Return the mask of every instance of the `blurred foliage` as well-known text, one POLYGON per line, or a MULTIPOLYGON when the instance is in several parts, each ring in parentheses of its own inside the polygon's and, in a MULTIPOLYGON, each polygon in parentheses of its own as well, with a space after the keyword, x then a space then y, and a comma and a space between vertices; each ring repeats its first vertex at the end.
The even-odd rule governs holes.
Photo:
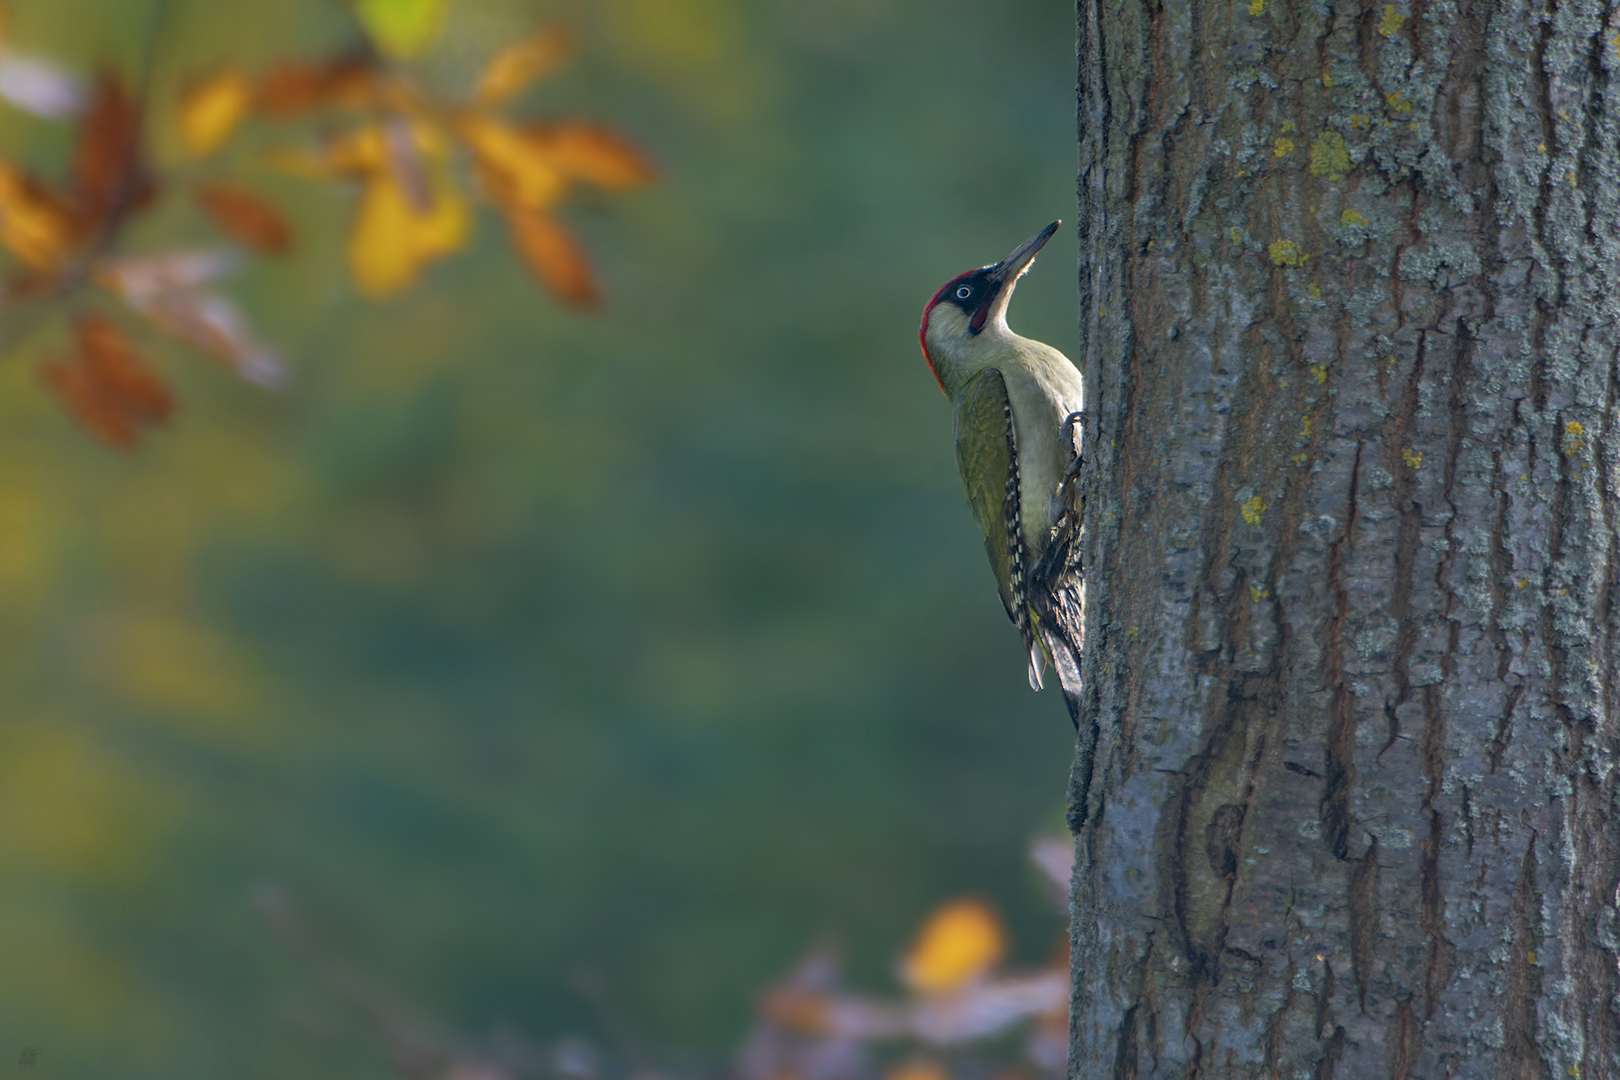
MULTIPOLYGON (((414 289, 378 304, 357 303, 345 257, 361 191, 255 171, 252 192, 284 217, 295 240, 282 257, 241 262, 232 295, 285 360, 282 389, 266 393, 130 330, 181 406, 136 455, 109 455, 66 423, 36 371, 75 349, 75 323, 60 316, 0 328, 11 344, 0 372, 0 629, 9 718, 0 731, 0 944, 11 977, 0 983, 0 1054, 37 1047, 39 1076, 386 1076, 387 1062, 341 1037, 246 899, 266 879, 295 888, 347 956, 458 1029, 611 1039, 576 975, 584 969, 643 1044, 710 1058, 732 1049, 750 1025, 751 999, 822 935, 839 941, 853 986, 894 988, 894 956, 942 896, 980 893, 1004 913, 1009 963, 1037 964, 1060 927, 1018 849, 1059 807, 1072 735, 1059 699, 1030 693, 954 477, 948 412, 916 350, 916 312, 939 281, 1001 252, 1073 204, 1072 8, 1055 0, 451 0, 432 45, 407 61, 424 87, 474 88, 493 56, 543 26, 567 26, 575 56, 511 103, 540 115, 602 117, 661 165, 660 185, 620 196, 582 187, 567 214, 596 261, 604 306, 587 315, 539 299, 512 245, 470 217, 462 255, 423 266, 414 289)), ((285 57, 331 57, 365 45, 352 11, 328 0, 272 6, 173 2, 155 39, 149 94, 169 112, 210 71, 266 72, 285 57)), ((0 58, 45 57, 71 71, 139 71, 151 6, 135 0, 56 0, 13 7, 0 58)), ((1073 247, 1061 234, 1020 288, 1012 320, 1020 331, 1072 349, 1073 247)), ((191 200, 164 199, 126 224, 130 251, 190 250, 216 242, 220 227, 191 200)), ((0 158, 65 176, 76 128, 0 107, 0 158)), ((257 120, 234 131, 197 174, 256 161, 297 132, 257 120)), ((154 161, 187 159, 179 123, 149 131, 154 161)))

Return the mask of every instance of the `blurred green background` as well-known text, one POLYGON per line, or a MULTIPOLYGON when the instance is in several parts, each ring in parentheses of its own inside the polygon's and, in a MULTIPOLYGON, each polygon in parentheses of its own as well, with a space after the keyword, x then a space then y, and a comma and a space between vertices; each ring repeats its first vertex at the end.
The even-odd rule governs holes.
MULTIPOLYGON (((299 898, 332 950, 457 1030, 478 1036, 503 1023, 540 1040, 575 1031, 611 1044, 574 982, 590 970, 639 1039, 657 1052, 723 1061, 747 1025, 753 995, 815 940, 839 941, 861 985, 891 990, 893 958, 934 903, 966 891, 990 896, 1010 920, 1018 961, 1045 958, 1061 927, 1024 855, 1031 834, 1058 826, 1073 730, 1056 693, 1032 694, 955 478, 948 409, 919 356, 914 329, 923 300, 948 276, 999 257, 1055 216, 1067 221, 1014 301, 1014 328, 1074 352, 1073 5, 1061 0, 456 0, 425 77, 461 87, 494 48, 551 19, 575 28, 575 60, 524 97, 522 112, 599 118, 630 136, 660 163, 660 186, 564 208, 592 252, 607 299, 599 314, 571 314, 534 286, 489 215, 468 250, 433 266, 411 292, 381 304, 358 300, 342 259, 352 190, 293 179, 251 177, 295 219, 300 244, 288 260, 260 262, 229 286, 295 372, 287 391, 263 393, 177 347, 154 351, 180 393, 181 413, 130 457, 108 452, 79 433, 42 388, 34 368, 62 339, 35 333, 0 366, 0 584, 6 712, 0 742, 0 1068, 32 1045, 42 1077, 387 1077, 389 1068, 267 933, 248 900, 256 884, 277 881, 299 898)), ((337 0, 245 5, 174 2, 158 36, 158 102, 205 68, 322 54, 358 35, 337 0)), ((132 63, 151 8, 131 0, 13 0, 6 40, 84 72, 101 60, 132 63)), ((0 156, 59 173, 70 131, 4 109, 0 156)), ((130 250, 194 242, 192 220, 158 215, 130 250)))

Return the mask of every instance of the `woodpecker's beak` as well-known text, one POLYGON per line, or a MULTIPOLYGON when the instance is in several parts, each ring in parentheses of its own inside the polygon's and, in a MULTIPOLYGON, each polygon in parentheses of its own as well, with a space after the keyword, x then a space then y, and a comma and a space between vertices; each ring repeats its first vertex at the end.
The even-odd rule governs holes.
POLYGON ((1055 221, 1017 247, 993 269, 993 275, 997 282, 998 289, 1004 288, 1008 284, 1017 280, 1034 260, 1037 254, 1057 230, 1061 222, 1055 221))
POLYGON ((1017 281, 1033 262, 1038 252, 1055 233, 1062 222, 1055 221, 1017 247, 1005 258, 991 268, 989 278, 995 291, 989 303, 976 313, 970 324, 972 332, 977 333, 985 323, 1003 317, 1017 281))

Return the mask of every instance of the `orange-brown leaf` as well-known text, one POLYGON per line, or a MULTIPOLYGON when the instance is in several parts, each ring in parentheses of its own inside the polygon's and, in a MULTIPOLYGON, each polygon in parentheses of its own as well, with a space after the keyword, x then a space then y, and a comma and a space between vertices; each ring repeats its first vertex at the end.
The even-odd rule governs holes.
POLYGON ((1004 933, 997 915, 980 900, 964 899, 945 904, 930 916, 901 965, 901 974, 909 986, 921 992, 937 992, 955 989, 981 974, 1001 958, 1005 950, 1004 933))
POLYGON ((91 433, 114 447, 126 449, 133 447, 142 428, 166 421, 173 411, 174 401, 164 384, 146 368, 140 357, 115 324, 101 315, 86 315, 75 321, 75 352, 66 358, 45 364, 40 373, 66 407, 91 433))
POLYGON ((513 243, 529 268, 540 281, 566 302, 577 307, 594 307, 599 299, 590 265, 579 243, 556 219, 547 214, 512 208, 508 213, 513 243))
POLYGON ((72 223, 68 210, 48 189, 31 177, 6 163, 0 162, 0 242, 23 262, 33 269, 46 270, 56 265, 69 248, 72 223))
POLYGON ((569 49, 569 38, 565 28, 554 25, 503 48, 491 59, 479 76, 474 91, 474 99, 485 106, 498 104, 508 99, 532 82, 556 68, 566 56, 569 49))
POLYGON ((74 149, 70 187, 76 222, 83 235, 93 233, 113 223, 116 219, 151 200, 153 188, 141 157, 141 119, 139 108, 117 75, 104 70, 95 81, 85 115, 78 131, 74 149))
POLYGON ((181 98, 179 114, 180 135, 187 150, 198 157, 212 152, 227 139, 247 112, 251 103, 252 86, 242 73, 234 69, 226 69, 199 81, 187 88, 181 98))
POLYGON ((199 188, 194 195, 198 203, 226 233, 250 248, 268 254, 282 253, 290 247, 293 232, 284 217, 272 206, 257 195, 238 187, 215 184, 199 188))
POLYGON ((334 105, 360 106, 371 98, 374 85, 371 63, 363 57, 347 56, 315 63, 287 62, 272 68, 257 80, 253 94, 253 108, 266 115, 287 117, 334 105))
POLYGON ((646 157, 623 137, 600 125, 581 123, 530 126, 524 133, 530 144, 540 151, 552 166, 572 179, 585 181, 606 189, 617 190, 646 185, 657 179, 656 169, 646 157))

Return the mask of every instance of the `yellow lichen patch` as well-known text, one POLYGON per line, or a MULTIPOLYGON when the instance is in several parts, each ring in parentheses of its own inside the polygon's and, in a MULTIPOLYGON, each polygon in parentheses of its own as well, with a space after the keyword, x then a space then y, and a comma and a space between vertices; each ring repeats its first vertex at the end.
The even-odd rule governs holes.
POLYGON ((1280 158, 1285 156, 1293 150, 1295 146, 1294 142, 1290 139, 1286 137, 1280 137, 1275 140, 1274 147, 1274 156, 1280 158))
POLYGON ((1329 88, 1335 85, 1335 80, 1333 76, 1330 72, 1324 72, 1321 78, 1321 82, 1324 87, 1329 88))
POLYGON ((1537 152, 1542 155, 1547 155, 1547 147, 1545 142, 1540 142, 1537 146, 1537 152))
POLYGON ((1397 90, 1386 94, 1386 103, 1398 112, 1411 112, 1413 104, 1404 91, 1397 90))
POLYGON ((1586 447, 1586 440, 1582 424, 1574 420, 1564 423, 1563 450, 1566 455, 1574 456, 1583 453, 1586 447))
POLYGON ((1252 602, 1259 602, 1269 597, 1269 590, 1263 587, 1250 584, 1248 588, 1252 602))
POLYGON ((1268 253, 1273 264, 1279 266, 1300 267, 1306 262, 1308 255, 1293 240, 1285 238, 1276 241, 1268 245, 1268 253))
POLYGON ((1383 10, 1382 17, 1378 25, 1377 30, 1380 35, 1386 37, 1391 37, 1397 34, 1406 20, 1406 15, 1398 10, 1394 4, 1385 4, 1383 10))
POLYGON ((1523 589, 1529 584, 1529 577, 1523 577, 1516 584, 1516 588, 1523 589))
POLYGON ((1301 452, 1293 456, 1292 461, 1298 466, 1303 466, 1309 459, 1309 454, 1301 452))
POLYGON ((1233 243, 1241 243, 1243 238, 1241 230, 1235 226, 1229 228, 1229 234, 1230 238, 1233 243))
POLYGON ((1280 129, 1285 134, 1294 132, 1297 128, 1296 122, 1290 120, 1282 122, 1280 129))
POLYGON ((1415 470, 1421 466, 1423 457, 1422 451, 1414 451, 1410 448, 1402 448, 1401 457, 1404 464, 1415 470))
POLYGON ((1263 513, 1266 507, 1260 495, 1255 495, 1244 501, 1240 506, 1240 512, 1245 522, 1251 525, 1258 526, 1261 522, 1263 513))
POLYGON ((1309 170, 1312 175, 1326 178, 1332 181, 1340 180, 1351 170, 1351 164, 1343 137, 1338 132, 1328 131, 1320 135, 1311 145, 1309 170))
POLYGON ((1370 126, 1370 117, 1364 114, 1354 113, 1347 118, 1348 125, 1353 129, 1366 127, 1370 126))
POLYGON ((1356 210, 1347 208, 1341 214, 1340 220, 1343 224, 1358 226, 1365 226, 1368 220, 1356 210))
POLYGON ((1577 186, 1577 174, 1572 170, 1565 173, 1572 189, 1577 186))
POLYGON ((1249 0, 1247 7, 1248 13, 1252 16, 1257 16, 1263 13, 1265 9, 1265 0, 1249 0))
POLYGON ((1327 377, 1327 368, 1325 364, 1317 364, 1311 366, 1310 373, 1312 380, 1319 385, 1325 384, 1327 377))
POLYGON ((1297 437, 1309 437, 1312 433, 1312 416, 1308 413, 1304 413, 1301 419, 1301 429, 1297 437))
POLYGON ((1311 284, 1307 290, 1308 295, 1314 299, 1320 299, 1322 294, 1321 288, 1315 284, 1311 284))

